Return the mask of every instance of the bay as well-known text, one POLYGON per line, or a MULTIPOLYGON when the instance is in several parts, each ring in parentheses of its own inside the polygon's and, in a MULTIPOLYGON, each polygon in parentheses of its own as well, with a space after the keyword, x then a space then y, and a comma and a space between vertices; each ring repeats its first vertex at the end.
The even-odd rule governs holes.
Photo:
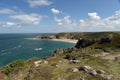
POLYGON ((22 59, 27 60, 33 57, 44 58, 42 57, 50 56, 54 51, 55 50, 59 48, 65 48, 72 47, 76 44, 72 43, 62 42, 58 41, 44 40, 36 40, 26 39, 28 38, 32 38, 39 35, 43 35, 46 33, 42 34, 30 33, 29 34, 27 33, 25 34, 0 34, 0 66, 3 66, 13 61, 18 59, 22 59))

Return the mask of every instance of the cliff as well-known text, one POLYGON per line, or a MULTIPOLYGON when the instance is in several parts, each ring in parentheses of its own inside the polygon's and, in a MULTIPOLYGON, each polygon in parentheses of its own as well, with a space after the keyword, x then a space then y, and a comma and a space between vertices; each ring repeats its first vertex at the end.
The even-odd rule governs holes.
MULTIPOLYGON (((47 80, 119 80, 120 78, 120 33, 118 32, 103 32, 99 33, 61 33, 54 35, 56 39, 57 38, 62 38, 75 39, 79 39, 78 42, 75 47, 72 48, 62 49, 61 48, 54 51, 54 53, 49 57, 48 57, 41 59, 37 58, 33 58, 29 60, 26 61, 22 60, 18 60, 11 63, 5 66, 0 68, 0 79, 3 80, 47 80)), ((50 39, 48 38, 42 38, 45 39, 50 39)))
POLYGON ((43 40, 52 39, 56 39, 56 36, 54 35, 44 35, 42 36, 38 36, 34 37, 38 40, 40 40, 45 39, 43 40))

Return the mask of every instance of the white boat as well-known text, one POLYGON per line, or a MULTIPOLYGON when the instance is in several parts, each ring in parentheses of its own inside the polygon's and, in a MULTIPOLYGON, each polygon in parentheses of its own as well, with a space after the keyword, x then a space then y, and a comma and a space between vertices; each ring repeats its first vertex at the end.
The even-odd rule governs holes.
POLYGON ((38 51, 43 49, 42 48, 37 48, 34 50, 38 51))

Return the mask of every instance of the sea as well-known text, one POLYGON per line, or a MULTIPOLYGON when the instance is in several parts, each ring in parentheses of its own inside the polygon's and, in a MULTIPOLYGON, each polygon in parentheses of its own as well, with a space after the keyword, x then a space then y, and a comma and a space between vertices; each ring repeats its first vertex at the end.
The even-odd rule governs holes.
POLYGON ((27 60, 34 57, 41 58, 48 56, 51 56, 56 49, 61 48, 66 48, 75 46, 75 44, 73 43, 63 42, 59 41, 45 40, 35 40, 31 38, 35 38, 33 37, 40 35, 45 35, 47 34, 48 36, 48 33, 42 33, 44 34, 38 33, 26 33, 24 34, 0 34, 0 66, 4 66, 12 62, 13 61, 20 59, 27 60))

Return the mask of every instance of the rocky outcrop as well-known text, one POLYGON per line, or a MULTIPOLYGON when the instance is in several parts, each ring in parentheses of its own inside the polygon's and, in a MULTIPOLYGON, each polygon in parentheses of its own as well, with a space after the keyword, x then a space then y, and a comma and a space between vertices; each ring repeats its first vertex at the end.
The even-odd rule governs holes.
POLYGON ((93 40, 88 40, 80 38, 75 46, 77 48, 83 48, 91 45, 96 42, 93 40))
POLYGON ((100 43, 102 44, 107 43, 111 43, 112 41, 112 39, 107 37, 105 38, 101 38, 100 43))
POLYGON ((52 39, 56 39, 56 36, 52 35, 43 35, 45 36, 40 36, 34 37, 38 40, 42 40, 41 39, 47 40, 52 39))

